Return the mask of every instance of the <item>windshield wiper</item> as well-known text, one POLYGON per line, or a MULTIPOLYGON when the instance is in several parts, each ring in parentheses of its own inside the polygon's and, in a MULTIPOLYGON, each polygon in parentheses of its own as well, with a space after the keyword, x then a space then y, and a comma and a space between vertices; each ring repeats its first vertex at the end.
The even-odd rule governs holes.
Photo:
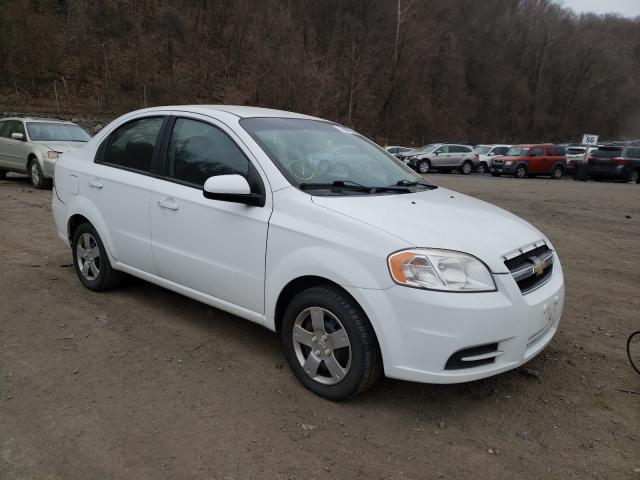
POLYGON ((406 180, 404 179, 399 181, 394 185, 399 186, 422 186, 430 189, 434 189, 439 188, 435 185, 419 181, 406 180))
POLYGON ((410 193, 409 189, 398 186, 367 186, 348 180, 337 180, 331 183, 303 183, 299 184, 299 188, 303 190, 320 189, 346 189, 354 191, 365 192, 370 194, 380 192, 391 192, 410 193))

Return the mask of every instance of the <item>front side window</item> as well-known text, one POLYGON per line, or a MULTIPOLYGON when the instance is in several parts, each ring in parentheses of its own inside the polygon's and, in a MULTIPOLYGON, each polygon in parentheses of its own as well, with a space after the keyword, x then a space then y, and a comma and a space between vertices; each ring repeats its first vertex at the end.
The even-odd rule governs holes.
POLYGON ((544 154, 544 149, 541 147, 535 147, 531 149, 530 150, 530 156, 543 156, 544 154))
POLYGON ((260 146, 293 185, 304 190, 314 188, 314 194, 331 195, 331 184, 355 187, 351 192, 341 191, 336 194, 366 194, 390 187, 383 191, 403 193, 413 188, 432 188, 432 186, 400 161, 372 142, 354 131, 345 127, 325 121, 290 118, 248 118, 241 121, 242 126, 260 146))
POLYGON ((478 146, 473 149, 479 154, 482 155, 486 155, 491 151, 491 147, 485 146, 478 146))
POLYGON ((24 127, 22 122, 18 120, 15 120, 10 122, 10 127, 8 137, 11 137, 11 134, 16 133, 20 133, 24 136, 25 134, 24 127))
POLYGON ((192 184, 202 186, 209 177, 218 175, 231 174, 239 174, 247 178, 249 169, 249 162, 237 145, 221 130, 209 124, 199 121, 188 119, 180 118, 176 120, 171 136, 167 153, 167 170, 166 175, 171 178, 192 184))
POLYGON ((74 124, 35 122, 28 122, 26 124, 30 139, 33 141, 61 141, 86 142, 91 138, 89 134, 79 126, 74 124))
POLYGON ((437 153, 442 153, 444 154, 449 153, 449 146, 447 145, 443 145, 445 146, 441 146, 436 152, 437 153))
POLYGON ((108 147, 103 162, 109 164, 146 172, 150 171, 154 151, 159 138, 159 134, 164 120, 162 117, 149 117, 131 121, 118 128, 110 135, 108 147))

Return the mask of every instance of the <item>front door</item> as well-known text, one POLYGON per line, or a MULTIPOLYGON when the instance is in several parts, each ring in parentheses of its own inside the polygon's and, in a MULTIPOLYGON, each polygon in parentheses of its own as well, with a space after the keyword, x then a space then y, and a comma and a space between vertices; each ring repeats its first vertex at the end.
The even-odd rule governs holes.
MULTIPOLYGON (((175 283, 258 313, 264 313, 265 261, 268 223, 271 212, 271 200, 268 194, 266 206, 259 207, 204 198, 202 189, 206 178, 223 174, 239 174, 248 177, 251 170, 256 168, 231 137, 232 133, 208 117, 175 118, 166 151, 162 176, 153 180, 150 202, 150 212, 152 235, 152 247, 158 275, 175 283)), ((254 169, 252 175, 258 174, 254 169)))
POLYGON ((538 173, 543 173, 547 171, 548 158, 547 160, 544 147, 533 147, 529 149, 528 168, 528 172, 533 174, 538 173))

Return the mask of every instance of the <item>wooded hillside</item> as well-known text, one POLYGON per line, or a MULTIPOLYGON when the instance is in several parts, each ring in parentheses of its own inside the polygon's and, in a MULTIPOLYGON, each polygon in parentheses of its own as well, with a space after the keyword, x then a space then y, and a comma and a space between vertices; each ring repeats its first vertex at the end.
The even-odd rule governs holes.
POLYGON ((571 141, 588 132, 607 137, 640 137, 640 17, 634 20, 611 16, 579 16, 549 0, 178 0, 0 0, 0 110, 58 112, 62 115, 97 115, 107 118, 147 105, 198 103, 250 104, 303 112, 342 122, 381 142, 420 144, 436 140, 465 141, 571 141))

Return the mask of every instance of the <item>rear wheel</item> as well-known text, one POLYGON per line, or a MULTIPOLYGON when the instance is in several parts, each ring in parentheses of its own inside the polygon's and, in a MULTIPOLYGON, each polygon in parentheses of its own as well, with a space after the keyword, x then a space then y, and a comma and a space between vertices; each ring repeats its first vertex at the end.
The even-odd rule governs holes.
POLYGON ((637 170, 633 170, 629 175, 628 179, 628 183, 640 183, 640 178, 639 174, 637 170))
POLYGON ((39 189, 44 189, 51 188, 52 183, 51 179, 45 178, 39 163, 36 158, 32 158, 29 162, 28 167, 28 175, 31 182, 34 188, 39 189))
POLYGON ((299 293, 286 308, 281 333, 281 338, 286 358, 295 375, 303 385, 317 395, 333 400, 341 400, 353 397, 373 385, 382 372, 382 364, 374 332, 365 315, 355 301, 339 289, 331 286, 317 286, 299 293))
POLYGON ((527 175, 527 170, 525 166, 523 165, 518 165, 515 170, 514 175, 517 178, 525 178, 527 175))
POLYGON ((83 223, 75 230, 71 244, 74 267, 77 275, 83 285, 90 290, 99 291, 107 290, 116 286, 120 283, 123 277, 122 273, 117 271, 112 268, 104 246, 95 228, 90 223, 83 223))
POLYGON ((419 162, 417 168, 419 173, 424 174, 428 173, 431 167, 431 163, 428 159, 424 159, 420 161, 419 162))
POLYGON ((467 175, 471 173, 473 169, 473 164, 472 162, 467 160, 462 164, 461 171, 462 174, 467 175))
POLYGON ((551 173, 551 178, 554 179, 561 179, 564 174, 564 170, 561 166, 557 165, 553 168, 553 169, 551 173))

